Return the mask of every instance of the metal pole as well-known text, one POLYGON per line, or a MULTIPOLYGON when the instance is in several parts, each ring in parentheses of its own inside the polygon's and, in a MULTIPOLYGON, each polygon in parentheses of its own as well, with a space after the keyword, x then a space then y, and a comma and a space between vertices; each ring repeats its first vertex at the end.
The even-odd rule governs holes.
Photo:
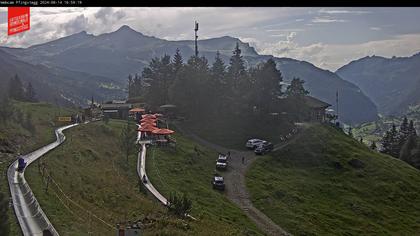
POLYGON ((339 106, 338 103, 339 105, 339 100, 337 99, 339 99, 338 95, 339 97, 338 91, 337 89, 336 94, 336 107, 337 119, 338 121, 339 113, 339 106))
POLYGON ((199 22, 195 21, 195 30, 194 28, 195 34, 195 55, 197 58, 198 54, 198 48, 197 41, 198 37, 197 35, 198 27, 198 23, 199 22))

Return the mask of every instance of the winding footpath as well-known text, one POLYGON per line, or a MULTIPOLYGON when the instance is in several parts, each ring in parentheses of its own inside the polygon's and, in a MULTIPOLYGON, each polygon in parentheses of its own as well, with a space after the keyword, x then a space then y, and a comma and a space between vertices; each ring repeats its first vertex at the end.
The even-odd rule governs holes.
MULTIPOLYGON (((14 210, 20 226, 24 235, 43 235, 43 230, 47 229, 54 235, 59 235, 40 206, 24 176, 24 172, 26 168, 21 172, 16 171, 18 164, 18 159, 9 166, 7 173, 9 186, 14 210)), ((65 137, 63 131, 79 124, 73 124, 55 129, 56 141, 45 146, 37 150, 23 156, 22 157, 27 164, 26 167, 45 154, 58 146, 65 141, 65 137)))
MULTIPOLYGON (((249 192, 247 190, 245 176, 246 172, 252 164, 259 157, 250 151, 242 151, 229 149, 210 142, 190 132, 185 131, 179 124, 176 124, 177 129, 186 136, 194 140, 203 145, 222 153, 227 153, 229 150, 231 154, 229 161, 229 169, 222 175, 225 177, 226 195, 229 199, 241 208, 251 220, 255 222, 258 227, 263 230, 266 234, 279 236, 280 235, 292 235, 284 230, 258 209, 253 206, 249 192), (242 156, 245 160, 245 163, 242 163, 242 156)), ((283 148, 298 137, 301 132, 298 132, 286 141, 279 144, 275 145, 274 150, 279 150, 283 148)), ((302 128, 306 128, 307 126, 303 124, 302 128)))

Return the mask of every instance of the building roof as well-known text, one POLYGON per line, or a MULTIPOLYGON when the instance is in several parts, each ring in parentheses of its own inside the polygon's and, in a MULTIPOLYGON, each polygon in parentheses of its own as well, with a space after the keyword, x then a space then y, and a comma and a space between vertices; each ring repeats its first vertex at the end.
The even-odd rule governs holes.
POLYGON ((324 109, 332 105, 330 104, 329 104, 314 97, 310 96, 305 96, 305 102, 309 107, 314 108, 324 108, 324 109))
POLYGON ((109 109, 131 109, 132 105, 133 104, 102 104, 102 109, 108 110, 109 109))

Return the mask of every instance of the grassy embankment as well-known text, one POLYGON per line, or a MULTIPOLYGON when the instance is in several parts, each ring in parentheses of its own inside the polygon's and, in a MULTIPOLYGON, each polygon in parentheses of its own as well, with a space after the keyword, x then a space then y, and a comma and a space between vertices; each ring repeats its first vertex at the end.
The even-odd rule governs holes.
MULTIPOLYGON (((54 122, 56 115, 69 115, 75 112, 75 110, 64 108, 59 108, 49 104, 43 103, 37 103, 17 102, 15 101, 12 103, 15 110, 22 112, 23 122, 29 113, 31 114, 31 122, 34 128, 32 133, 23 126, 14 115, 9 121, 0 124, 0 141, 3 150, 7 150, 11 153, 0 153, 0 170, 2 174, 0 178, 0 191, 4 193, 8 197, 10 195, 6 176, 6 172, 9 165, 16 157, 17 153, 25 154, 34 150, 55 140, 54 128, 61 124, 54 122)), ((10 225, 11 235, 17 235, 21 234, 20 229, 12 208, 10 208, 8 212, 8 218, 10 225)))
POLYGON ((201 223, 207 226, 205 232, 200 230, 198 227, 193 227, 192 235, 261 235, 261 233, 242 211, 227 199, 222 193, 212 189, 211 180, 215 170, 215 160, 217 156, 216 152, 195 143, 179 134, 175 134, 177 145, 176 149, 166 148, 152 148, 148 149, 147 160, 146 164, 148 175, 154 186, 166 196, 173 192, 177 192, 186 193, 193 201, 192 215, 200 219, 201 223), (198 148, 198 155, 194 150, 194 145, 198 148))
POLYGON ((58 186, 50 183, 48 193, 45 192, 46 182, 46 174, 44 178, 38 168, 38 163, 34 163, 32 167, 28 168, 26 175, 36 196, 55 227, 61 235, 89 235, 89 231, 94 235, 115 235, 115 224, 127 220, 135 221, 147 217, 157 221, 145 231, 145 235, 149 235, 153 232, 164 234, 177 234, 185 230, 183 222, 173 218, 167 218, 163 207, 140 192, 138 179, 136 173, 136 156, 134 151, 130 156, 128 165, 118 145, 120 132, 126 123, 122 121, 111 120, 107 125, 102 122, 91 123, 73 128, 64 132, 67 138, 65 143, 45 156, 41 160, 47 167, 48 171, 58 186), (104 223, 97 219, 93 215, 105 221, 104 223))
POLYGON ((247 185, 252 197, 253 204, 261 210, 275 222, 296 235, 419 235, 420 229, 420 171, 397 159, 371 151, 369 148, 330 127, 318 125, 307 130, 305 134, 285 148, 268 156, 263 157, 254 163, 247 175, 247 185), (348 162, 353 159, 357 159, 362 162, 364 166, 352 165, 348 162))
MULTIPOLYGON (((128 167, 118 145, 120 132, 126 122, 111 120, 107 125, 102 122, 93 123, 73 128, 65 132, 67 139, 65 143, 56 150, 52 151, 42 158, 42 162, 46 164, 54 179, 66 195, 84 209, 81 209, 68 201, 55 185, 50 183, 48 193, 45 193, 45 179, 37 168, 38 164, 34 163, 32 167, 28 168, 26 175, 40 203, 54 225, 61 235, 87 235, 89 230, 95 235, 114 235, 116 231, 88 214, 86 210, 91 212, 110 224, 114 224, 125 219, 132 221, 147 218, 151 219, 155 222, 145 228, 144 235, 236 235, 243 228, 250 227, 250 231, 257 230, 237 208, 220 194, 212 191, 210 186, 211 168, 203 173, 201 170, 195 172, 196 176, 187 175, 195 181, 183 186, 184 178, 181 172, 177 174, 179 182, 172 180, 168 184, 174 189, 181 190, 190 189, 190 196, 194 201, 194 207, 193 214, 200 219, 196 221, 183 221, 167 214, 166 209, 150 196, 144 195, 139 189, 139 183, 136 171, 136 153, 130 155, 128 167), (215 216, 225 210, 231 214, 227 217, 223 214, 215 216), (197 200, 199 196, 203 196, 207 199, 197 200), (212 203, 221 204, 213 208, 212 203), (211 200, 203 205, 201 201, 211 200), (69 206, 71 212, 64 206, 69 206), (59 196, 65 203, 60 202, 59 196), (208 172, 209 176, 203 176, 208 172), (206 178, 205 182, 201 181, 206 178)), ((164 180, 171 178, 178 165, 184 164, 184 152, 189 150, 193 144, 189 143, 187 147, 181 143, 178 149, 178 159, 173 159, 171 167, 167 162, 166 168, 159 168, 160 175, 164 180)))
POLYGON ((280 140, 280 136, 288 133, 293 128, 293 124, 284 117, 267 117, 263 119, 244 114, 239 116, 221 114, 217 117, 213 118, 208 121, 186 121, 181 123, 182 127, 208 141, 226 147, 241 150, 245 150, 245 144, 248 139, 253 138, 258 138, 268 140, 274 143, 278 143, 280 140))

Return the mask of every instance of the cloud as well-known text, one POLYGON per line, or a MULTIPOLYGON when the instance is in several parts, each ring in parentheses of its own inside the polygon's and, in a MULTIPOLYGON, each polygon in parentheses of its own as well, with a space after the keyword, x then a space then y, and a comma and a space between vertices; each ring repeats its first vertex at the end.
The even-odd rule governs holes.
POLYGON ((372 13, 369 11, 352 10, 336 10, 332 9, 330 10, 322 9, 321 9, 317 12, 325 14, 365 14, 372 13))
POLYGON ((316 43, 305 46, 302 46, 293 41, 293 37, 290 41, 283 40, 273 43, 256 43, 256 50, 263 54, 270 54, 279 57, 288 57, 308 61, 319 67, 333 71, 346 64, 354 60, 367 56, 375 55, 387 57, 398 56, 410 56, 420 51, 420 34, 403 34, 395 37, 391 39, 371 41, 359 44, 332 44, 316 43))
POLYGON ((377 31, 379 31, 383 29, 380 27, 370 27, 370 30, 377 31))
POLYGON ((313 23, 326 23, 343 22, 348 22, 348 20, 339 19, 335 19, 331 17, 326 16, 324 17, 318 17, 318 16, 313 19, 312 20, 313 23))
POLYGON ((58 33, 68 35, 80 32, 86 29, 88 24, 88 18, 83 14, 81 14, 72 19, 68 22, 61 25, 60 30, 58 30, 58 33))

